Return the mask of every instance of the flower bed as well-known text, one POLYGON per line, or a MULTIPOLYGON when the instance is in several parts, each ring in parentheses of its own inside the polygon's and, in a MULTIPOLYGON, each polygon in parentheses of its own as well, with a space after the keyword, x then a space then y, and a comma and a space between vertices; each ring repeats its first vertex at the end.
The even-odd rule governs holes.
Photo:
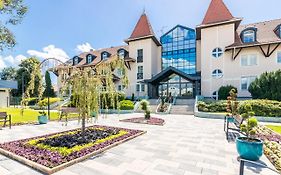
POLYGON ((50 174, 64 168, 65 167, 88 158, 122 142, 126 141, 140 135, 144 133, 143 131, 112 127, 104 126, 93 126, 91 127, 86 128, 85 140, 82 136, 81 129, 77 129, 63 132, 26 139, 0 144, 0 153, 1 153, 35 168, 46 173, 50 174))
POLYGON ((152 117, 148 120, 147 120, 143 117, 138 117, 140 118, 135 118, 120 120, 121 122, 125 122, 138 123, 143 124, 154 125, 158 125, 163 126, 165 124, 165 120, 158 118, 152 117))
POLYGON ((257 130, 257 137, 264 141, 264 153, 267 157, 270 160, 277 170, 281 171, 281 135, 274 132, 270 129, 264 126, 259 126, 257 130))

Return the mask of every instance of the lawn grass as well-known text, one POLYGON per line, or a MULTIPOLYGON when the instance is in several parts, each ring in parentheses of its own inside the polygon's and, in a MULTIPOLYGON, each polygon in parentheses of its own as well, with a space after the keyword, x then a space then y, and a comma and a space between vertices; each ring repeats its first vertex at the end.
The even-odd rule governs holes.
MULTIPOLYGON (((0 108, 0 112, 6 112, 12 116, 12 124, 27 123, 33 123, 38 121, 37 117, 40 115, 39 112, 39 110, 28 109, 24 109, 23 117, 21 114, 21 108, 0 108)), ((59 112, 50 111, 50 119, 53 120, 58 120, 59 118, 59 112)), ((77 115, 73 115, 75 116, 70 116, 70 118, 77 117, 77 115)), ((46 113, 48 112, 46 111, 45 111, 46 113)))
POLYGON ((267 127, 280 134, 281 134, 281 126, 271 125, 266 125, 267 127))

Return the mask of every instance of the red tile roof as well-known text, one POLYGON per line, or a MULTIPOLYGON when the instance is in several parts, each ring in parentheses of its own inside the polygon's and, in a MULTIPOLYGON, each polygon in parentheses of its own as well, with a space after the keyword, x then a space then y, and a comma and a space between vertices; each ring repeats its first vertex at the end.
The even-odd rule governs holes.
POLYGON ((224 3, 223 0, 212 0, 210 4, 204 19, 202 23, 203 24, 210 24, 215 23, 222 22, 230 20, 234 18, 231 13, 227 7, 224 3))
POLYGON ((133 31, 129 39, 130 41, 130 39, 134 39, 142 37, 149 36, 153 35, 154 37, 154 33, 150 23, 146 14, 144 13, 143 13, 140 18, 133 31))

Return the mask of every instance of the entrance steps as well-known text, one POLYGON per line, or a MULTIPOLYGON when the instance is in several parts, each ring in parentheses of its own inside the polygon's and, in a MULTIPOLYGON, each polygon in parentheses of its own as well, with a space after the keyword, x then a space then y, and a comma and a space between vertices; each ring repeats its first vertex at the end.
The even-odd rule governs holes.
POLYGON ((171 109, 170 114, 174 114, 189 115, 193 115, 194 113, 194 109, 193 111, 194 106, 192 105, 193 106, 185 105, 173 105, 171 109))

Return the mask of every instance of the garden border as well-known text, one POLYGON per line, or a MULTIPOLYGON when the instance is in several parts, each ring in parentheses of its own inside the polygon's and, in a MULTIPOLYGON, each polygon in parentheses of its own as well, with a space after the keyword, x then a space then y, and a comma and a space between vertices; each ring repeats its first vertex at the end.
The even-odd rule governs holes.
POLYGON ((1 154, 7 157, 20 162, 32 168, 44 173, 51 174, 52 174, 61 170, 74 164, 78 163, 87 159, 91 157, 99 154, 111 148, 128 141, 133 139, 146 133, 148 132, 146 131, 141 131, 141 132, 127 138, 118 142, 112 144, 101 149, 88 154, 88 155, 83 156, 65 163, 53 168, 49 168, 47 167, 32 161, 8 151, 1 148, 0 149, 0 154, 1 154))

